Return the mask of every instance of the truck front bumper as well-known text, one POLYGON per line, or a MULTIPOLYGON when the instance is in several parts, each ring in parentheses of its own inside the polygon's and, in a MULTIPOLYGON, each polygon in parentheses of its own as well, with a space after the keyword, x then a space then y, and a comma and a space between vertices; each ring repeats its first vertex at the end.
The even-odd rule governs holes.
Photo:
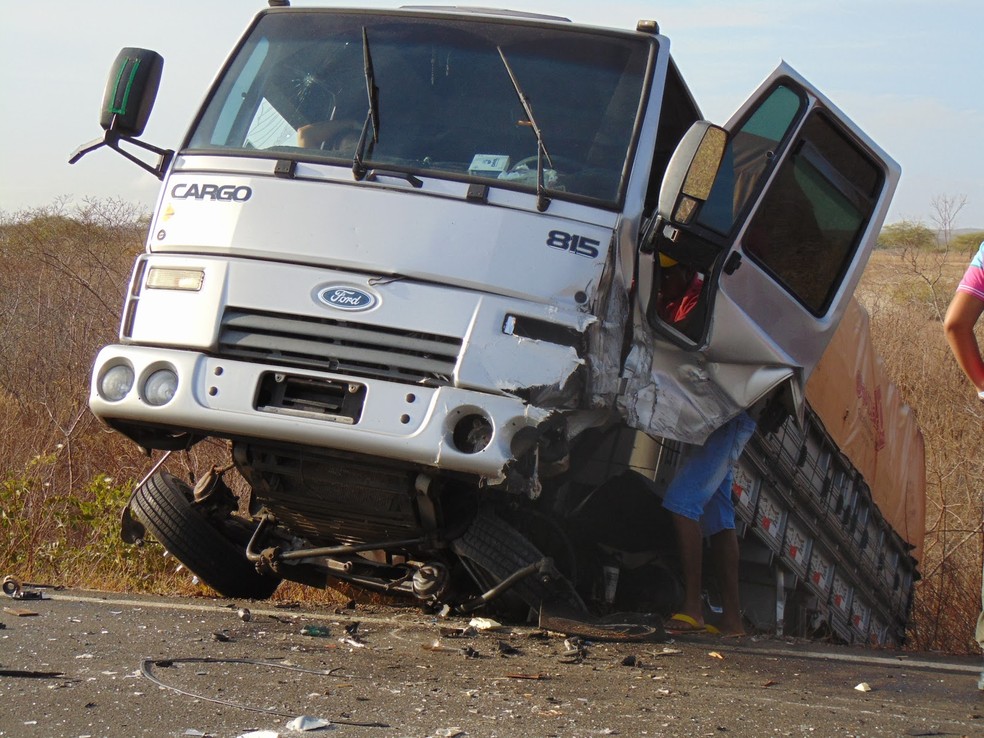
POLYGON ((536 427, 548 417, 549 411, 530 405, 515 397, 489 394, 447 386, 435 387, 403 384, 384 380, 360 378, 213 357, 193 351, 110 344, 99 352, 93 369, 89 403, 92 412, 105 423, 123 430, 142 426, 157 432, 297 444, 360 454, 480 476, 490 482, 502 481, 507 463, 513 460, 512 441, 522 429, 536 427), (171 371, 174 378, 164 401, 148 389, 148 381, 154 373, 171 371), (285 382, 301 388, 299 398, 272 391, 285 382), (338 408, 324 408, 319 393, 342 397, 338 408), (105 377, 116 367, 116 374, 125 376, 111 388, 105 377))

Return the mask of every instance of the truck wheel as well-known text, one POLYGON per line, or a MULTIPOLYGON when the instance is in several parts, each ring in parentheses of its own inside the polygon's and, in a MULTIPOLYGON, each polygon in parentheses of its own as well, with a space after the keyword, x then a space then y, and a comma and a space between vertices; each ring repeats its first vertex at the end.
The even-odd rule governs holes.
POLYGON ((164 547, 169 552, 198 577, 224 597, 235 598, 268 599, 282 581, 279 577, 259 573, 245 555, 245 547, 238 545, 225 536, 209 519, 205 512, 192 504, 192 490, 187 484, 166 472, 157 472, 135 491, 131 504, 133 512, 164 547))
MULTIPOLYGON (((481 509, 465 533, 451 543, 451 548, 461 559, 479 586, 489 589, 520 569, 543 559, 544 555, 524 536, 511 525, 486 509, 481 509)), ((581 613, 587 609, 568 579, 561 577, 546 583, 534 574, 521 580, 489 603, 491 608, 522 620, 530 608, 538 612, 544 601, 556 602, 568 610, 581 613)))

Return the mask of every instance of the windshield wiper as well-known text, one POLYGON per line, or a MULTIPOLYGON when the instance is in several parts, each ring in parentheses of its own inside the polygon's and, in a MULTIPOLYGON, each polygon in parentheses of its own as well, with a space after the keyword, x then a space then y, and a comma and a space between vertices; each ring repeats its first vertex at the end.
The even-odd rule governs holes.
POLYGON ((543 160, 545 159, 552 169, 553 164, 545 146, 541 130, 536 122, 529 99, 523 90, 509 63, 507 58, 501 47, 497 46, 498 51, 516 93, 520 101, 537 141, 537 171, 536 175, 537 189, 537 210, 543 212, 548 208, 551 201, 547 195, 544 183, 544 169, 543 160))
POLYGON ((378 143, 379 126, 378 87, 376 86, 370 49, 366 27, 362 27, 362 39, 364 63, 364 70, 369 108, 367 115, 355 153, 352 169, 356 180, 362 180, 366 176, 367 170, 363 158, 363 154, 370 129, 372 134, 371 140, 373 145, 378 143))

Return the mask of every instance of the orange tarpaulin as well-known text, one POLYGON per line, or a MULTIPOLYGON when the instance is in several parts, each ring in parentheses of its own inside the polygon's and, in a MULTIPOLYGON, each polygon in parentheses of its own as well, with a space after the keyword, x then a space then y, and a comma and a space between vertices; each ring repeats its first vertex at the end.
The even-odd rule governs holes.
POLYGON ((806 391, 807 400, 841 450, 861 473, 871 490, 873 499, 884 517, 904 540, 915 547, 912 555, 919 561, 925 532, 925 458, 924 441, 913 411, 903 401, 896 385, 892 383, 871 343, 869 317, 863 308, 852 298, 841 323, 807 384, 806 391))

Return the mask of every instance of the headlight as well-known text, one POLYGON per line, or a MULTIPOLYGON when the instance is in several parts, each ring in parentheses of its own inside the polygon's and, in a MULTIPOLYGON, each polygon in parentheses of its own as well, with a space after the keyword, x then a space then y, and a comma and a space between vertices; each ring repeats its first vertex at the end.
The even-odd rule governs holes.
POLYGON ((158 289, 192 291, 201 291, 204 279, 204 270, 198 269, 155 267, 150 268, 145 285, 149 289, 158 289))
POLYGON ((176 374, 172 369, 164 368, 154 371, 144 383, 143 392, 144 401, 153 406, 161 406, 169 402, 173 398, 179 381, 176 374))
POLYGON ((98 389, 103 398, 114 403, 124 398, 132 388, 134 383, 134 371, 128 364, 117 364, 103 373, 100 379, 98 389))

